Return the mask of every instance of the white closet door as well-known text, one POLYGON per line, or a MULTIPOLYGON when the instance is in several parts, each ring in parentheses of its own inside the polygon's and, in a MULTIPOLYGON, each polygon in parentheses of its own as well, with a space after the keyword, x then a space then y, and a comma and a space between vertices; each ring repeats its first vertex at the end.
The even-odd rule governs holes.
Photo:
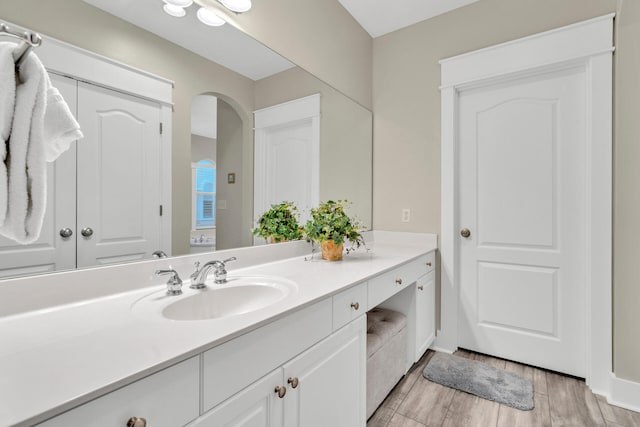
MULTIPOLYGON (((43 225, 39 239, 34 243, 27 245, 21 245, 10 239, 0 236, 0 277, 5 277, 35 274, 75 268, 76 247, 75 224, 76 199, 75 168, 76 157, 75 142, 68 151, 62 154, 55 162, 47 164, 47 202, 43 225), (60 231, 68 227, 74 234, 68 238, 62 238, 60 231)), ((52 83, 61 93, 73 113, 77 112, 77 82, 72 79, 51 74, 52 83)))
POLYGON ((79 120, 86 138, 78 146, 78 208, 77 212, 78 244, 77 266, 82 267, 139 260, 150 257, 152 252, 159 248, 160 236, 160 132, 159 128, 161 110, 158 104, 92 85, 79 82, 78 101, 80 107, 79 120))
POLYGON ((585 311, 586 215, 586 82, 584 68, 578 67, 509 81, 473 90, 461 91, 459 99, 459 225, 470 230, 470 236, 460 235, 460 278, 459 343, 461 347, 579 376, 586 375, 586 315, 585 311))

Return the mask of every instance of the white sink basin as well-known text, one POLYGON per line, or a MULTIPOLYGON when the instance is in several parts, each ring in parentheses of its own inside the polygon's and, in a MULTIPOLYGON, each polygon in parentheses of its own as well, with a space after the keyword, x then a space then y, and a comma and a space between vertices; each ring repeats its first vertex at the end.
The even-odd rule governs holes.
POLYGON ((179 321, 193 321, 219 319, 249 313, 272 305, 284 299, 293 292, 297 290, 297 284, 285 279, 274 277, 240 276, 242 277, 229 277, 227 283, 221 284, 207 283, 207 288, 200 290, 191 290, 186 283, 183 287, 183 295, 177 296, 167 296, 164 291, 157 292, 139 300, 132 306, 132 310, 146 317, 150 316, 179 321))

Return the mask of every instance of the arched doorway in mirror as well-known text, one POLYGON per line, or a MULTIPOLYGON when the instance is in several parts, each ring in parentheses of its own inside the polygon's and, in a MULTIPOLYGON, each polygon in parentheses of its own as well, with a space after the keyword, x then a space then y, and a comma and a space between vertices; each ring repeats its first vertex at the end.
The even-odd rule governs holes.
POLYGON ((190 253, 205 252, 242 246, 241 225, 242 213, 242 188, 241 181, 243 173, 243 126, 242 119, 232 105, 216 94, 201 94, 193 97, 191 115, 191 163, 192 167, 191 194, 191 222, 190 253))

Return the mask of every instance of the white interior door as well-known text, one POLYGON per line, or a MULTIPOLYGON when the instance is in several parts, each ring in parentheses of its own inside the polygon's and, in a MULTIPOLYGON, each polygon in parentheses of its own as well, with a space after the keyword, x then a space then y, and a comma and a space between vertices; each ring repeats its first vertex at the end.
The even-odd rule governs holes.
POLYGON ((459 236, 460 276, 459 346, 477 351, 583 377, 586 373, 586 305, 585 301, 586 225, 586 81, 583 67, 556 71, 461 92, 459 98, 459 150, 458 154, 459 192, 459 226, 470 231, 470 237, 459 236))
POLYGON ((160 213, 160 124, 161 110, 158 104, 89 84, 79 83, 78 97, 81 108, 78 118, 86 138, 78 147, 78 208, 77 212, 78 246, 77 267, 100 265, 150 258, 152 252, 159 248, 161 228, 160 213))
MULTIPOLYGON (((75 268, 76 256, 76 231, 75 227, 76 203, 76 145, 74 141, 69 149, 60 156, 55 162, 47 164, 47 202, 43 225, 39 239, 34 243, 27 245, 21 245, 10 239, 0 236, 0 277, 5 277, 35 274, 75 268), (74 234, 67 238, 61 237, 60 230, 68 228, 74 234)), ((77 112, 77 82, 69 78, 51 74, 52 85, 59 90, 73 113, 77 112)))
MULTIPOLYGON (((313 95, 255 112, 254 222, 272 205, 286 201, 292 202, 298 207, 301 225, 310 217, 310 209, 319 204, 319 140, 320 100, 319 95, 313 95)), ((255 243, 263 243, 263 239, 255 239, 255 243)))

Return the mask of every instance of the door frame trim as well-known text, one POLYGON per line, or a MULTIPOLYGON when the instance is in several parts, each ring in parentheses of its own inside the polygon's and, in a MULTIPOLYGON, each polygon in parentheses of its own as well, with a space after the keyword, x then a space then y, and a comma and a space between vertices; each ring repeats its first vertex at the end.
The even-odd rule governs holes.
POLYGON ((459 274, 459 241, 457 231, 460 227, 457 202, 459 187, 457 176, 458 137, 457 133, 458 99, 461 90, 491 84, 504 79, 540 73, 570 64, 580 64, 585 68, 587 99, 586 162, 587 177, 586 276, 586 345, 586 382, 594 392, 609 396, 612 367, 612 275, 612 95, 613 13, 603 16, 509 42, 482 49, 440 61, 441 67, 441 157, 442 179, 441 202, 441 321, 434 347, 452 353, 458 346, 459 274))

